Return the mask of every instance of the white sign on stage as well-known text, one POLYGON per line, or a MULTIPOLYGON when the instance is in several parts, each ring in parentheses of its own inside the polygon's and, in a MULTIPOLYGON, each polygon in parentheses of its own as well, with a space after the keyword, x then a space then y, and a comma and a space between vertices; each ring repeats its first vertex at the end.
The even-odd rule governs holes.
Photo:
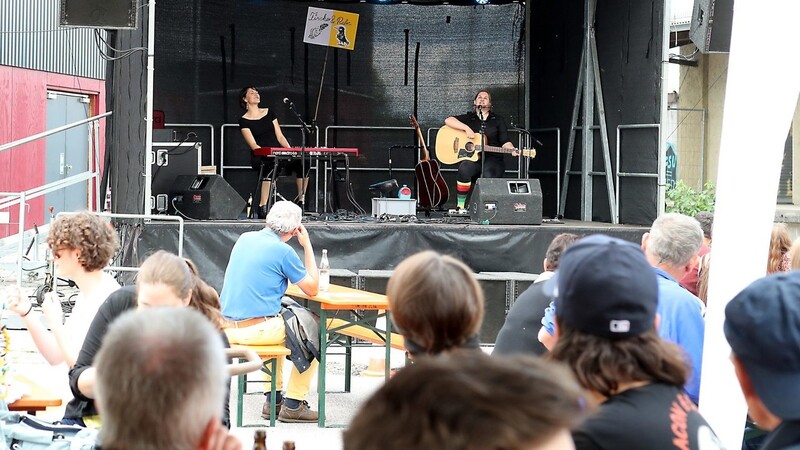
POLYGON ((356 13, 311 7, 309 6, 307 16, 304 37, 304 43, 326 46, 348 50, 354 50, 359 15, 356 13))

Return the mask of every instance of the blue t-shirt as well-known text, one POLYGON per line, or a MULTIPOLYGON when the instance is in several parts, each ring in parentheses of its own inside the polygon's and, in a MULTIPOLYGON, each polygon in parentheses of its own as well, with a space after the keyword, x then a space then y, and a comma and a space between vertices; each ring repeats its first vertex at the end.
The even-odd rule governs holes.
POLYGON ((307 273, 301 260, 293 248, 284 242, 271 230, 265 229, 260 231, 249 232, 242 234, 233 247, 225 274, 221 296, 222 312, 225 317, 232 320, 240 320, 257 317, 278 315, 281 308, 281 299, 285 292, 289 281, 295 284, 302 280, 307 273))
POLYGON ((678 283, 677 281, 664 271, 658 268, 654 268, 658 280, 659 296, 657 311, 660 317, 658 332, 661 337, 670 342, 677 344, 685 350, 688 356, 691 367, 691 375, 684 388, 693 402, 698 403, 704 335, 704 328, 703 307, 701 301, 678 283))

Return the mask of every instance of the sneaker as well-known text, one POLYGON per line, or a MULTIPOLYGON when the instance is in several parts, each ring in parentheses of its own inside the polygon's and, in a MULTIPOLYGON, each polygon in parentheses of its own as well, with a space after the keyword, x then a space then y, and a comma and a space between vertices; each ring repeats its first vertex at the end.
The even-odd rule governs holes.
POLYGON ((318 422, 318 413, 310 409, 307 401, 302 401, 298 407, 294 409, 289 408, 285 406, 282 407, 278 416, 278 421, 290 423, 297 423, 318 422))
MULTIPOLYGON (((268 420, 270 419, 270 407, 271 403, 268 400, 264 402, 262 409, 261 417, 268 420)), ((283 399, 282 398, 275 406, 276 415, 282 411, 283 399)))

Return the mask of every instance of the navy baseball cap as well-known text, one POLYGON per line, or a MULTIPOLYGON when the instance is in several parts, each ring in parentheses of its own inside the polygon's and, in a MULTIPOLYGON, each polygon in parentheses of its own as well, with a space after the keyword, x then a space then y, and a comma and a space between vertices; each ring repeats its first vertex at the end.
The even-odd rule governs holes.
POLYGON ((756 280, 734 297, 726 306, 724 332, 734 354, 743 364, 759 397, 771 413, 786 421, 800 419, 800 270, 769 276, 756 280))
POLYGON ((606 338, 625 338, 639 335, 654 328, 658 296, 658 286, 655 273, 639 247, 629 242, 600 234, 583 238, 568 248, 562 256, 555 276, 546 282, 545 289, 555 299, 556 315, 560 321, 584 333, 606 338))

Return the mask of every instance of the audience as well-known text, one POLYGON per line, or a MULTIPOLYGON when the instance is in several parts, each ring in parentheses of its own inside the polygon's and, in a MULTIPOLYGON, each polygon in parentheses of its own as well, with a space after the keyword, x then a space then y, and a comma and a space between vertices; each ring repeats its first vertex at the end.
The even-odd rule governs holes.
POLYGON ((484 298, 482 289, 476 280, 471 269, 457 259, 431 251, 425 251, 408 257, 398 265, 388 282, 387 295, 393 321, 399 333, 403 335, 406 348, 412 356, 433 355, 445 352, 478 349, 480 343, 478 335, 484 315, 484 298))
POLYGON ((119 248, 117 236, 110 224, 102 218, 89 212, 81 212, 76 214, 62 214, 51 224, 47 242, 50 249, 55 268, 54 276, 66 278, 74 281, 80 290, 69 318, 64 323, 60 297, 54 292, 46 293, 42 306, 47 322, 46 327, 36 315, 31 315, 33 304, 18 286, 9 286, 6 302, 9 309, 20 316, 29 332, 37 349, 52 366, 64 363, 69 367, 74 365, 90 324, 102 302, 113 292, 120 287, 111 275, 103 271, 119 248))
MULTIPOLYGON (((219 308, 219 298, 215 290, 209 286, 198 276, 196 268, 192 262, 162 250, 155 253, 146 259, 141 266, 138 274, 136 287, 124 287, 115 292, 103 303, 90 327, 76 363, 69 372, 70 385, 74 397, 67 405, 62 423, 99 428, 100 418, 94 402, 97 371, 94 361, 111 323, 125 312, 137 308, 141 310, 158 307, 189 307, 202 313, 218 331, 215 335, 227 348, 228 342, 221 330, 221 314, 219 308)), ((229 426, 229 403, 226 395, 221 414, 223 425, 229 426)))
POLYGON ((791 273, 772 275, 755 281, 734 297, 726 306, 725 313, 724 333, 732 350, 732 359, 737 377, 749 408, 750 416, 759 428, 771 431, 761 449, 768 450, 800 448, 800 273, 791 273))
POLYGON ((790 251, 792 244, 791 238, 789 236, 788 229, 784 223, 774 223, 771 235, 767 269, 768 274, 780 272, 785 272, 791 270, 791 263, 792 257, 790 251))
POLYGON ((700 225, 703 233, 703 243, 697 253, 699 259, 694 267, 688 271, 684 277, 680 280, 680 284, 696 296, 700 298, 705 304, 705 298, 699 295, 699 280, 700 272, 703 268, 703 260, 705 256, 710 253, 711 249, 713 218, 713 213, 704 211, 697 213, 694 217, 700 225))
POLYGON ((538 340, 537 335, 545 310, 551 301, 550 297, 543 293, 543 282, 551 278, 554 274, 558 267, 560 257, 565 250, 580 238, 577 234, 563 233, 556 236, 548 247, 543 264, 544 271, 537 278, 534 283, 519 296, 509 310, 504 324, 498 334, 493 355, 524 354, 541 355, 547 352, 547 348, 538 340))
POLYGON ((365 403, 343 435, 344 450, 370 450, 380 448, 389 450, 432 449, 483 450, 492 449, 517 450, 560 450, 573 448, 569 432, 579 421, 583 413, 582 392, 568 371, 552 363, 526 356, 490 357, 477 351, 456 355, 451 354, 424 358, 398 372, 365 403))
POLYGON ((555 277, 547 282, 546 290, 555 296, 557 341, 549 357, 568 364, 581 385, 600 403, 598 412, 588 418, 573 434, 576 449, 710 449, 721 448, 713 432, 682 388, 686 382, 688 370, 678 347, 659 338, 656 329, 658 325, 659 282, 641 250, 631 243, 602 235, 592 235, 581 240, 565 251, 555 277))
POLYGON ((660 216, 654 222, 649 233, 643 234, 642 247, 648 261, 654 269, 658 283, 658 314, 660 318, 658 333, 661 337, 680 346, 686 352, 691 370, 691 375, 685 387, 687 392, 694 403, 698 403, 705 323, 703 318, 705 305, 698 299, 675 281, 683 278, 687 272, 697 265, 697 254, 703 242, 703 233, 699 224, 695 219, 676 213, 669 213, 660 216))
POLYGON ((790 267, 791 270, 795 270, 800 269, 800 238, 794 240, 790 249, 791 258, 790 267))
MULTIPOLYGON (((301 223, 302 213, 300 207, 289 201, 280 201, 275 203, 267 215, 265 229, 242 234, 233 247, 225 273, 221 298, 223 315, 227 318, 226 332, 232 344, 253 345, 284 345, 287 341, 287 327, 281 314, 282 306, 281 302, 289 282, 296 284, 305 294, 316 295, 319 289, 319 276, 312 244, 307 231, 301 223), (295 237, 304 251, 303 261, 287 242, 295 237)), ((306 399, 318 362, 293 353, 291 359, 293 363, 286 394, 282 394, 283 384, 283 358, 278 358, 277 363, 275 411, 280 422, 318 422, 318 413, 310 409, 306 399), (297 366, 303 360, 305 365, 297 366)), ((262 409, 262 418, 269 419, 271 415, 271 404, 273 400, 268 391, 262 409)))
POLYGON ((242 445, 220 422, 220 404, 226 397, 225 357, 217 329, 201 314, 188 308, 153 308, 136 313, 126 313, 110 326, 96 360, 97 373, 96 384, 97 402, 103 412, 103 425, 100 431, 100 443, 104 449, 125 450, 152 449, 188 450, 205 449, 241 449, 242 445))

